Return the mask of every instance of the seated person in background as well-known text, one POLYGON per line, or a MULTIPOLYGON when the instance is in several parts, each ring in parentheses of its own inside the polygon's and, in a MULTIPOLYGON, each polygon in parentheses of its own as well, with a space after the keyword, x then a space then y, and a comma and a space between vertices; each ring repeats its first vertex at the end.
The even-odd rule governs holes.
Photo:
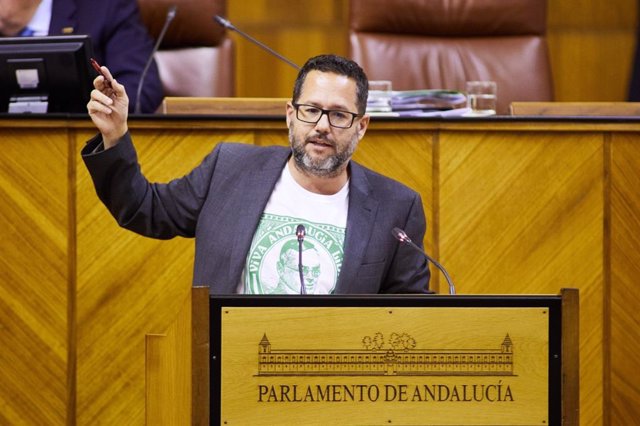
POLYGON ((636 36, 636 47, 634 59, 632 65, 632 70, 628 97, 628 101, 633 102, 640 102, 640 27, 636 36))
MULTIPOLYGON (((130 107, 132 112, 136 102, 135 96, 140 78, 146 62, 153 48, 153 42, 141 20, 137 2, 133 0, 0 0, 0 35, 7 37, 86 34, 91 35, 95 59, 103 65, 108 66, 116 80, 125 86, 130 96, 130 107)), ((156 64, 154 62, 148 71, 142 92, 141 112, 154 113, 163 99, 162 87, 156 64)))
MULTIPOLYGON (((429 283, 429 269, 424 256, 410 247, 398 244, 390 230, 400 226, 421 245, 427 228, 420 195, 403 185, 357 164, 350 159, 369 124, 369 116, 365 114, 368 94, 368 80, 363 70, 353 61, 334 55, 322 55, 310 59, 301 69, 295 82, 292 100, 286 103, 286 121, 289 131, 289 147, 279 146, 262 147, 238 143, 221 143, 189 174, 165 184, 151 183, 142 175, 127 124, 128 97, 124 87, 116 82, 108 89, 102 76, 96 77, 87 108, 100 133, 83 148, 82 155, 92 177, 98 195, 121 226, 149 237, 165 239, 177 236, 196 237, 196 252, 193 282, 197 285, 209 285, 211 294, 240 294, 299 293, 305 287, 307 294, 427 293, 429 283), (301 223, 306 229, 302 258, 302 273, 298 273, 298 261, 293 261, 290 248, 297 247, 296 229, 301 223), (297 285, 279 285, 285 274, 298 279, 297 285)), ((108 69, 103 66, 106 77, 111 78, 108 69)))

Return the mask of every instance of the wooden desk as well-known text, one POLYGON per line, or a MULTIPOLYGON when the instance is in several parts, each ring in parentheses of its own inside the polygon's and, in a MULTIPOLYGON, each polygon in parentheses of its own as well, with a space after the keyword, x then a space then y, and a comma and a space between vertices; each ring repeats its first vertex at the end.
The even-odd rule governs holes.
POLYGON ((607 116, 612 117, 640 117, 640 102, 512 102, 510 106, 510 112, 512 115, 525 116, 541 116, 582 117, 586 116, 599 117, 607 116))
MULTIPOLYGON (((529 118, 499 117, 491 119, 374 120, 355 157, 359 162, 410 185, 422 194, 429 225, 425 248, 448 269, 461 294, 557 294, 561 287, 580 288, 580 320, 581 416, 584 424, 629 424, 640 416, 638 382, 638 323, 640 255, 640 120, 529 118)), ((191 240, 154 241, 120 229, 98 200, 78 153, 95 131, 88 118, 0 117, 0 188, 2 192, 0 244, 0 346, 2 350, 0 400, 3 418, 10 423, 49 424, 118 424, 126 417, 128 424, 152 423, 157 416, 183 424, 190 411, 189 329, 193 244, 191 240), (172 404, 154 404, 152 398, 160 385, 174 390, 172 404)), ((237 141, 258 145, 287 144, 283 120, 169 116, 131 119, 130 125, 143 169, 150 179, 160 181, 184 174, 202 160, 218 141, 237 141)), ((445 293, 447 286, 434 268, 432 287, 445 293)))
POLYGON ((236 116, 248 116, 263 115, 284 118, 288 98, 252 98, 222 97, 214 98, 208 97, 204 98, 182 97, 168 97, 164 99, 159 111, 164 115, 205 114, 236 116))

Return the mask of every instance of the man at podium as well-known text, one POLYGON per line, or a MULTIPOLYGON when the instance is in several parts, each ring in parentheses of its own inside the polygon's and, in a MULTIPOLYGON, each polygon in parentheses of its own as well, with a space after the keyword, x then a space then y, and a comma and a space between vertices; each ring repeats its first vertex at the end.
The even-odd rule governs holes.
POLYGON ((420 196, 410 188, 353 162, 352 155, 367 129, 370 117, 365 114, 368 94, 368 80, 362 68, 353 61, 334 55, 322 55, 309 59, 300 71, 294 85, 292 100, 286 103, 286 124, 289 130, 289 148, 278 146, 264 147, 222 142, 189 174, 166 183, 151 183, 142 175, 127 124, 128 96, 123 86, 113 79, 108 69, 103 67, 104 76, 95 79, 88 111, 100 134, 90 140, 82 151, 82 156, 91 175, 98 195, 122 227, 152 238, 195 237, 196 245, 193 281, 195 285, 209 285, 211 294, 338 294, 427 293, 430 275, 426 259, 419 251, 398 243, 390 231, 396 227, 402 229, 421 245, 425 235, 426 221, 420 196), (284 272, 290 277, 298 277, 297 285, 278 285, 284 272))

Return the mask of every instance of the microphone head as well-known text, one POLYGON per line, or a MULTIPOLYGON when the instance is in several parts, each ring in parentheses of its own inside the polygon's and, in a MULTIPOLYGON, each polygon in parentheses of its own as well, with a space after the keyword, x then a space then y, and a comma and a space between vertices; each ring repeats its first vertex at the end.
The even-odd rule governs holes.
POLYGON ((298 241, 302 241, 304 239, 306 232, 304 225, 300 224, 299 224, 296 229, 296 235, 298 239, 298 241))
POLYGON ((404 231, 397 227, 394 227, 391 232, 394 237, 398 240, 403 243, 409 243, 412 241, 404 231))
POLYGON ((217 22, 217 23, 225 28, 232 30, 234 29, 233 25, 227 20, 218 15, 215 15, 213 19, 217 22))
POLYGON ((177 8, 177 6, 175 5, 171 5, 168 10, 167 15, 167 19, 169 20, 173 20, 176 14, 177 8))

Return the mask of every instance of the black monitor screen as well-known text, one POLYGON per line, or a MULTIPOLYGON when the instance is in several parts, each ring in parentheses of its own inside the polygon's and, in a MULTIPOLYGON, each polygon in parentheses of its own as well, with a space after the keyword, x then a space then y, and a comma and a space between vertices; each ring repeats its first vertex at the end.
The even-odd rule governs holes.
POLYGON ((85 35, 75 35, 71 36, 21 37, 0 38, 0 113, 86 113, 86 107, 92 88, 92 81, 95 75, 89 61, 93 53, 90 36, 85 35))

